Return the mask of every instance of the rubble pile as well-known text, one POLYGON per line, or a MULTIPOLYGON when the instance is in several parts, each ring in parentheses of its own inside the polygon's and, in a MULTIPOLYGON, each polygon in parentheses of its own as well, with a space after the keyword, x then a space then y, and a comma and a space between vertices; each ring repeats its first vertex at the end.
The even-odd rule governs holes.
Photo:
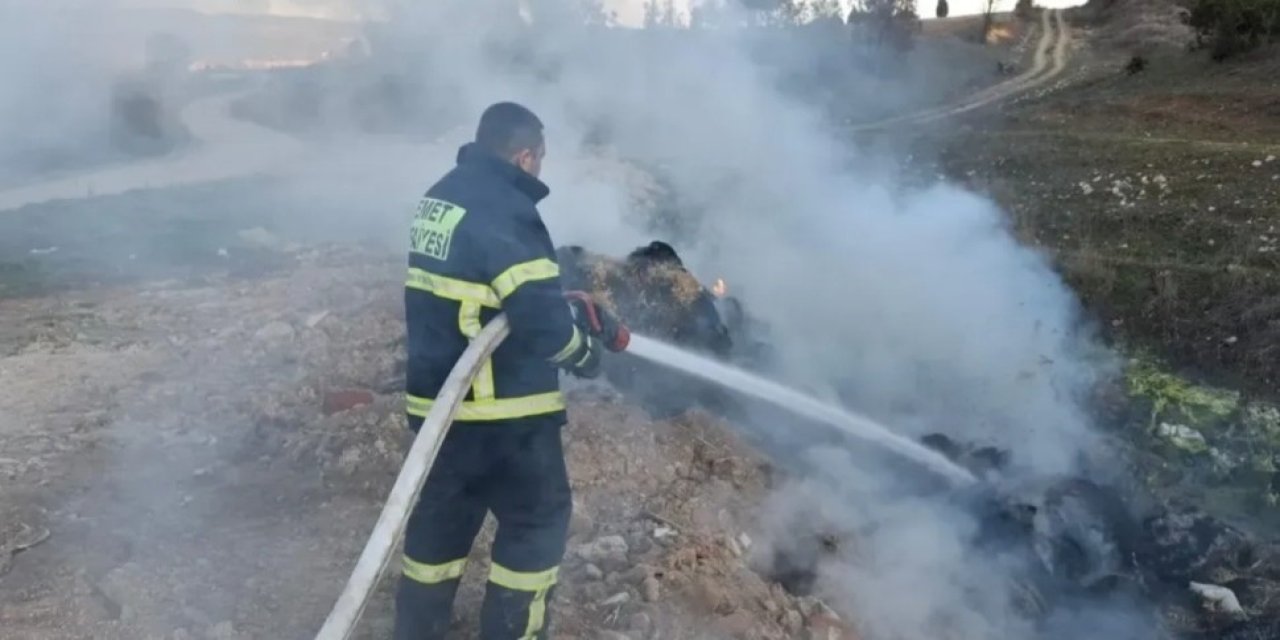
MULTIPOLYGON (((1159 609, 1152 613, 1164 623, 1169 638, 1276 638, 1280 630, 1280 542, 1251 535, 1196 506, 1142 492, 1134 493, 1079 477, 1051 479, 1045 487, 1031 495, 1010 491, 990 494, 981 499, 985 522, 980 536, 1006 549, 1020 546, 1032 560, 1033 570, 1026 588, 1036 590, 1033 599, 1051 608, 1059 600, 1133 598, 1159 609)), ((978 449, 961 445, 937 433, 922 441, 976 472, 999 471, 1007 462, 1007 455, 987 447, 978 449)))

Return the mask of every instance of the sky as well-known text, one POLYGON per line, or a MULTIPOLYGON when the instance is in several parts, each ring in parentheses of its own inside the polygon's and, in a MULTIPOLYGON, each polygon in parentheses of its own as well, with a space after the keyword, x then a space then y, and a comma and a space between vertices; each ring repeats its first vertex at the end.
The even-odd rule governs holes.
MULTIPOLYGON (((618 14, 619 20, 625 24, 638 25, 642 23, 645 0, 606 0, 607 5, 618 14)), ((956 16, 978 14, 983 11, 984 0, 950 0, 951 15, 956 16)), ((1082 4, 1082 0, 1035 0, 1035 4, 1051 8, 1060 8, 1078 5, 1082 4)), ((997 0, 997 10, 1012 10, 1015 0, 997 0)), ((677 7, 686 7, 691 0, 675 0, 677 7)), ((921 7, 932 4, 932 0, 916 0, 921 7)), ((847 7, 852 4, 850 0, 841 0, 841 5, 847 7)), ((926 15, 930 12, 922 8, 921 13, 926 15)))
MULTIPOLYGON (((361 2, 349 0, 126 0, 127 4, 142 7, 186 7, 208 12, 239 12, 336 19, 359 19, 361 2)), ((607 7, 616 13, 620 23, 633 26, 642 24, 645 0, 605 0, 607 7)), ((958 16, 981 13, 985 0, 950 0, 951 15, 958 16)), ((1078 5, 1081 0, 1036 0, 1036 4, 1054 8, 1078 5)), ((1011 10, 1015 0, 997 0, 997 10, 1011 10)), ((692 0, 675 0, 676 7, 687 7, 692 0)), ((916 0, 922 5, 930 4, 932 0, 916 0)), ((921 12, 926 15, 930 12, 926 6, 921 12)), ((851 0, 842 0, 843 5, 849 5, 851 0)))

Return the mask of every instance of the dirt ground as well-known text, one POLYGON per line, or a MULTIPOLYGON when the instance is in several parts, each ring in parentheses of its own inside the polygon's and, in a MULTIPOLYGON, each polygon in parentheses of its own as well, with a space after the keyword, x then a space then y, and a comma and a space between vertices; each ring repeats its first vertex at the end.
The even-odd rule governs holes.
MULTIPOLYGON (((407 443, 401 403, 393 384, 401 348, 400 265, 353 248, 293 253, 296 267, 250 281, 211 274, 196 282, 173 281, 66 292, 58 296, 0 300, 7 350, 0 359, 4 493, 0 505, 0 614, 8 636, 35 639, 110 638, 305 638, 319 626, 365 541, 407 443)), ((557 638, 786 637, 838 628, 835 615, 812 599, 795 599, 751 570, 753 509, 773 480, 769 468, 707 415, 657 423, 599 388, 576 389, 566 441, 577 506, 562 587, 557 638)), ((390 625, 389 579, 366 618, 360 637, 385 637, 390 625)), ((472 614, 482 574, 469 579, 459 614, 472 614)))

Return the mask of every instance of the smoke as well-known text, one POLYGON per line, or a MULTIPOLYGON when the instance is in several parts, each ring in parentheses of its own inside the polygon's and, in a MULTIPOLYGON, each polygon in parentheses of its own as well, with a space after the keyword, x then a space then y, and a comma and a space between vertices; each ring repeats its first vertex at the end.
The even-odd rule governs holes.
POLYGON ((757 567, 769 575, 806 563, 814 576, 813 592, 855 614, 860 633, 869 638, 890 639, 942 638, 963 640, 985 638, 1039 638, 1055 640, 1087 640, 1093 638, 1149 640, 1157 627, 1148 604, 1128 593, 1097 597, 1054 587, 1024 547, 1001 543, 1004 532, 985 519, 991 515, 970 504, 945 503, 905 492, 884 473, 844 450, 814 447, 806 458, 814 474, 785 484, 767 502, 757 567), (813 536, 839 541, 833 548, 814 551, 813 536))
MULTIPOLYGON (((890 161, 850 150, 822 110, 807 104, 785 80, 801 70, 785 61, 806 59, 804 36, 768 39, 769 47, 790 46, 799 50, 761 62, 761 39, 737 29, 602 33, 580 28, 570 6, 539 3, 527 26, 512 2, 394 4, 373 54, 412 58, 438 113, 454 114, 465 126, 489 102, 510 99, 529 104, 549 125, 548 181, 554 193, 542 209, 556 241, 619 253, 654 235, 651 208, 634 201, 625 173, 591 174, 598 161, 597 137, 643 166, 657 169, 681 205, 676 224, 658 227, 703 278, 724 276, 751 312, 769 324, 783 360, 776 376, 851 405, 911 435, 940 431, 958 440, 1005 447, 1024 474, 1050 476, 1072 472, 1096 444, 1082 400, 1109 362, 1083 325, 1076 300, 1042 256, 1018 243, 993 202, 946 182, 911 188, 890 161)), ((793 505, 821 505, 856 540, 857 556, 828 560, 819 569, 824 594, 855 614, 870 638, 1084 637, 1080 620, 1109 620, 1108 637, 1145 628, 1123 612, 1058 612, 1049 628, 1036 628, 1017 602, 1024 558, 973 552, 980 523, 967 510, 899 494, 875 475, 856 473, 850 460, 829 452, 813 460, 828 490, 789 494, 764 511, 763 524, 787 522, 793 505)), ((864 76, 879 95, 874 100, 851 92, 850 102, 882 105, 917 89, 909 86, 886 98, 890 84, 864 76)))
MULTIPOLYGON (((1082 401, 1107 359, 1082 327, 1077 302, 1043 257, 1017 243, 993 202, 953 185, 907 186, 890 160, 852 151, 822 109, 811 106, 793 79, 824 45, 801 33, 767 38, 729 27, 700 31, 606 31, 583 28, 582 3, 571 1, 461 0, 430 2, 384 0, 380 8, 389 21, 367 25, 372 54, 362 65, 334 72, 328 92, 314 97, 313 153, 296 158, 280 191, 292 205, 293 224, 341 238, 358 229, 400 250, 410 205, 423 188, 449 166, 455 145, 465 141, 477 113, 492 101, 515 100, 531 106, 548 124, 547 180, 553 193, 542 209, 555 241, 619 254, 662 232, 701 277, 724 277, 749 310, 769 325, 783 359, 774 375, 857 408, 908 434, 942 431, 956 439, 1005 446, 1027 474, 1068 474, 1096 445, 1082 401), (412 123, 412 141, 359 134, 373 91, 385 89, 412 123), (613 153, 658 172, 682 205, 676 226, 655 226, 644 178, 608 156, 613 153)), ((1034 636, 1010 595, 1016 562, 971 552, 978 524, 966 510, 899 495, 876 474, 858 472, 840 453, 818 452, 813 460, 828 490, 785 493, 761 515, 766 525, 790 518, 787 504, 821 505, 841 531, 857 531, 857 554, 831 560, 819 569, 825 594, 854 614, 872 638, 981 638, 1034 636)), ((0 20, 5 54, 50 58, 47 77, 0 64, 7 96, 56 95, 58 103, 82 104, 80 74, 103 78, 87 61, 51 44, 73 36, 59 20, 26 20, 0 20)), ((862 116, 920 100, 941 70, 896 81, 844 69, 839 91, 822 94, 862 116)), ((37 102, 12 100, 1 103, 0 135, 21 132, 47 142, 52 132, 26 128, 37 102)), ((93 110, 51 115, 50 126, 72 138, 99 126, 93 110)), ((1087 612, 1055 621, 1051 637, 1077 637, 1087 612)), ((726 8, 729 23, 747 19, 726 8)), ((1129 625, 1123 612, 1105 618, 1129 625)))
POLYGON ((906 497, 891 501, 883 499, 891 490, 877 474, 863 472, 837 450, 815 451, 811 459, 825 470, 844 469, 836 477, 802 482, 780 490, 770 507, 785 515, 782 521, 794 526, 808 520, 847 536, 846 548, 824 559, 817 568, 818 592, 841 603, 855 603, 856 611, 874 613, 857 617, 861 632, 872 638, 1036 638, 1032 623, 1019 614, 1011 597, 1020 566, 1006 558, 973 555, 967 541, 978 533, 979 525, 969 513, 934 502, 906 497), (833 499, 829 494, 831 486, 839 487, 840 495, 833 499), (804 511, 796 514, 798 504, 804 511))
MULTIPOLYGON (((1009 446, 1018 462, 1045 474, 1068 472, 1091 443, 1091 432, 1081 404, 1106 358, 1082 330, 1077 301, 1040 254, 1017 243, 998 208, 988 200, 947 183, 907 188, 888 160, 852 153, 822 112, 779 88, 779 77, 790 69, 757 64, 758 36, 734 30, 599 33, 580 28, 569 5, 545 2, 525 26, 513 1, 486 0, 467 3, 398 4, 379 44, 393 47, 386 57, 415 59, 425 88, 464 123, 492 100, 513 99, 530 104, 550 125, 548 180, 554 193, 543 209, 556 241, 613 251, 636 245, 654 232, 646 208, 630 201, 625 174, 591 175, 598 154, 588 142, 602 131, 610 146, 646 167, 656 167, 680 200, 676 246, 703 277, 724 276, 753 312, 773 327, 785 362, 780 375, 914 432, 943 431, 957 438, 1009 446)), ((799 37, 770 39, 770 46, 812 47, 799 37)), ((451 141, 465 139, 465 127, 451 141)))
POLYGON ((110 14, 111 2, 76 1, 26 2, 19 0, 0 0, 0 107, 0 136, 5 142, 0 152, 0 182, 45 160, 53 164, 60 157, 83 155, 102 139, 106 124, 106 110, 93 111, 89 106, 105 101, 112 62, 110 56, 102 56, 93 24, 110 14), (84 46, 68 48, 66 42, 77 42, 84 46))

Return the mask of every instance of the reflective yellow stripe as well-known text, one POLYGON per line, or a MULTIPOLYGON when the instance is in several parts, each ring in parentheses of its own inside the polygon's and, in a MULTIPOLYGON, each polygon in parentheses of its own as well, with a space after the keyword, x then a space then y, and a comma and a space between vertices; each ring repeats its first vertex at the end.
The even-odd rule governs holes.
POLYGON ((529 616, 525 631, 519 640, 534 640, 545 625, 546 611, 546 600, 551 589, 557 583, 559 567, 539 572, 519 572, 508 569, 496 563, 491 564, 489 581, 498 586, 517 591, 532 592, 534 596, 529 608, 529 616))
POLYGON ((519 640, 536 640, 543 627, 545 624, 547 599, 550 587, 535 593, 534 598, 530 604, 529 611, 529 617, 524 635, 519 640))
POLYGON ((591 349, 588 349, 578 361, 573 365, 576 367, 580 367, 584 364, 590 359, 593 354, 591 349))
POLYGON ((527 592, 534 592, 554 586, 558 580, 559 567, 537 572, 519 572, 508 569, 496 563, 491 564, 489 581, 508 589, 527 592))
POLYGON ((572 335, 569 341, 563 349, 550 359, 554 363, 559 363, 565 361, 575 353, 582 346, 582 336, 577 326, 574 326, 572 335))
MULTIPOLYGON (((559 391, 520 397, 504 398, 476 402, 464 401, 455 419, 466 421, 489 421, 509 419, 540 415, 566 409, 563 396, 559 391)), ((409 395, 406 399, 406 410, 409 415, 425 418, 433 405, 435 400, 409 395)))
POLYGON ((493 365, 492 358, 487 358, 475 378, 472 385, 473 397, 476 403, 493 402, 495 398, 495 389, 493 365))
MULTIPOLYGON (((470 340, 480 333, 482 327, 480 317, 481 306, 478 302, 465 301, 460 303, 459 312, 459 331, 470 340)), ((487 358, 472 384, 473 398, 478 401, 492 400, 495 394, 492 358, 487 358)))
POLYGON ((407 287, 427 292, 443 298, 464 302, 471 302, 493 308, 500 308, 500 300, 497 294, 488 285, 460 280, 427 272, 421 269, 409 267, 406 283, 407 287))
POLYGON ((534 600, 530 603, 529 612, 529 617, 525 633, 519 640, 536 640, 545 623, 546 613, 546 603, 550 587, 535 592, 534 600))
MULTIPOLYGON (((470 340, 481 332, 480 312, 482 307, 501 308, 499 294, 495 289, 502 291, 504 298, 526 281, 555 277, 559 272, 558 266, 551 260, 544 258, 514 265, 497 278, 492 286, 445 277, 416 268, 409 269, 406 286, 459 302, 459 332, 470 340)), ((496 399, 492 359, 486 359, 472 384, 472 401, 464 401, 455 419, 466 421, 491 421, 518 418, 556 412, 565 409, 563 396, 558 391, 521 397, 496 399)), ((433 400, 410 396, 407 400, 407 413, 424 418, 432 406, 433 400)), ((577 350, 581 337, 575 327, 574 335, 566 347, 567 357, 577 350)))
POLYGON ((417 562, 405 555, 403 562, 403 575, 422 584, 432 585, 460 578, 464 574, 467 559, 465 558, 441 564, 434 565, 417 562))
POLYGON ((406 410, 409 415, 425 418, 434 403, 432 399, 423 398, 411 395, 406 395, 406 410))
POLYGON ((466 338, 473 338, 478 335, 482 328, 480 320, 480 311, 481 307, 478 302, 470 301, 462 301, 459 306, 459 330, 466 338))
POLYGON ((548 279, 557 277, 560 272, 558 265, 552 260, 545 258, 538 259, 517 264, 509 268, 492 281, 490 286, 500 299, 504 299, 513 293, 523 284, 531 281, 548 279))

